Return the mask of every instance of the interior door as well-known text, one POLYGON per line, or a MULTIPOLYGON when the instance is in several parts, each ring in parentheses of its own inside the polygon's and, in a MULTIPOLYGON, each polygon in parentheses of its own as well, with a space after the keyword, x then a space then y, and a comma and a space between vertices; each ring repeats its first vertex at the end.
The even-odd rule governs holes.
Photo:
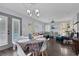
POLYGON ((0 46, 3 46, 8 44, 8 17, 0 15, 0 46))
POLYGON ((20 20, 15 18, 12 18, 12 41, 18 41, 18 40, 20 36, 20 20))

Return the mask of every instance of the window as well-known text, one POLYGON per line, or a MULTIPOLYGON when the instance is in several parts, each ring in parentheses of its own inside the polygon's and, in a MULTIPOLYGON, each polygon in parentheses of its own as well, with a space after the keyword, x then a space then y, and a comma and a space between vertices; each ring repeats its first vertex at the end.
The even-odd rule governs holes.
POLYGON ((4 16, 1 16, 0 14, 0 46, 2 46, 8 44, 8 18, 4 16))

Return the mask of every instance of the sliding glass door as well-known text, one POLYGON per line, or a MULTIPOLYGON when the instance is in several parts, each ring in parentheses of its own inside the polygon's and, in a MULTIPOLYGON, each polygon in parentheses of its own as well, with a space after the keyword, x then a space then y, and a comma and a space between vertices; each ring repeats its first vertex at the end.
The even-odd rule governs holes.
POLYGON ((12 18, 12 41, 18 41, 18 40, 20 36, 20 20, 16 18, 12 18))
POLYGON ((8 44, 8 17, 4 16, 1 16, 0 14, 0 46, 3 46, 8 44))

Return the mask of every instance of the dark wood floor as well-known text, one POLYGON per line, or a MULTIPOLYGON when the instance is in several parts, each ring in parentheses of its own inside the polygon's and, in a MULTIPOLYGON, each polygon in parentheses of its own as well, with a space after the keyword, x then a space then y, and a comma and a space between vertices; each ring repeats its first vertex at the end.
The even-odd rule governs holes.
POLYGON ((0 51, 0 56, 17 56, 16 52, 12 50, 14 49, 10 48, 2 51, 0 51))
MULTIPOLYGON (((49 57, 50 56, 75 56, 75 53, 73 52, 71 47, 67 45, 61 45, 61 44, 56 42, 56 41, 52 39, 48 41, 47 52, 49 57)), ((0 56, 16 56, 16 52, 12 50, 12 48, 8 49, 7 49, 3 51, 0 51, 0 56)))
POLYGON ((67 45, 64 45, 56 42, 56 41, 52 39, 48 41, 48 46, 47 51, 49 56, 75 56, 75 54, 72 49, 71 46, 67 45))

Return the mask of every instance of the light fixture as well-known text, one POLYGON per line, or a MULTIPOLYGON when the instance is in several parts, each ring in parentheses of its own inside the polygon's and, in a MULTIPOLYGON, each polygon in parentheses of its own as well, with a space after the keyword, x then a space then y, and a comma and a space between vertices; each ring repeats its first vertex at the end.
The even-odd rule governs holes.
POLYGON ((35 11, 36 16, 37 16, 41 15, 39 14, 39 10, 37 8, 35 11))
POLYGON ((52 20, 51 23, 54 23, 54 20, 52 20))
POLYGON ((32 11, 28 9, 27 12, 28 15, 31 16, 39 16, 40 14, 39 15, 39 10, 38 9, 32 10, 32 11))
POLYGON ((41 15, 39 14, 38 12, 37 16, 41 15))
POLYGON ((30 15, 31 16, 32 16, 31 12, 30 15))
POLYGON ((31 11, 29 9, 25 12, 27 12, 27 15, 32 16, 31 11))
POLYGON ((27 13, 30 13, 30 10, 27 10, 27 13))
POLYGON ((35 12, 39 12, 38 8, 37 10, 36 8, 35 12))

